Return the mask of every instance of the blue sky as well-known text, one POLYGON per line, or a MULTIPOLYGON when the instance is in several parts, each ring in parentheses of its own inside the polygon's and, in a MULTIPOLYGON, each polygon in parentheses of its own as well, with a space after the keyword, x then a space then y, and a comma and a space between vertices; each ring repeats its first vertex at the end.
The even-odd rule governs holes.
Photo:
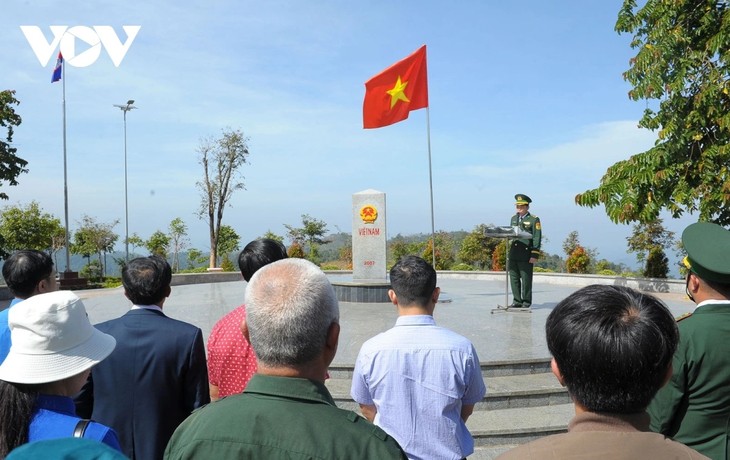
MULTIPOLYGON (((124 234, 123 116, 114 106, 133 98, 138 108, 127 115, 129 207, 129 229, 145 238, 179 216, 188 224, 192 247, 207 249, 207 224, 194 215, 201 201, 195 183, 202 177, 196 151, 202 137, 216 136, 226 127, 240 129, 250 138, 251 162, 243 171, 247 190, 236 193, 223 221, 235 228, 244 243, 270 230, 283 236, 286 224, 298 226, 304 213, 327 222, 331 231, 351 231, 351 194, 370 188, 386 192, 389 235, 431 232, 426 110, 413 111, 408 120, 382 129, 362 130, 362 104, 365 80, 426 44, 428 48, 430 126, 436 230, 472 230, 478 223, 509 224, 516 192, 533 198, 532 212, 542 218, 546 251, 561 254, 561 244, 571 230, 579 231, 581 242, 609 260, 633 264, 634 257, 625 253, 630 226, 612 224, 602 208, 588 209, 574 205, 574 195, 596 186, 608 165, 651 147, 656 134, 636 127, 646 103, 628 100, 629 85, 621 78, 633 55, 628 36, 619 36, 613 29, 621 2, 600 0, 548 2, 338 1, 154 1, 42 2, 4 0, 0 26, 0 89, 15 89, 23 122, 14 138, 20 156, 29 161, 30 173, 20 176, 20 186, 4 189, 13 205, 37 200, 44 209, 63 219, 62 83, 50 83, 55 57, 42 68, 19 26, 38 25, 51 40, 49 25, 111 26, 124 41, 123 25, 142 26, 119 68, 104 51, 90 67, 66 67, 67 138, 70 227, 72 231, 85 213, 107 223, 120 218, 116 231, 124 234)), ((693 217, 664 223, 679 234, 693 217)))

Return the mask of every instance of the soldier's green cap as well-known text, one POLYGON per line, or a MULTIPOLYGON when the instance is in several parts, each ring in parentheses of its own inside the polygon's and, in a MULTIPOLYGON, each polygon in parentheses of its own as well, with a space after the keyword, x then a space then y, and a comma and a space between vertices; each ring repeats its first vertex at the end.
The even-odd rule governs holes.
POLYGON ((689 270, 704 280, 726 284, 730 284, 730 231, 714 223, 701 222, 692 224, 685 229, 682 235, 682 241, 687 254, 685 264, 689 270))
POLYGON ((515 195, 516 205, 526 205, 530 204, 532 200, 526 195, 522 194, 517 194, 515 195))

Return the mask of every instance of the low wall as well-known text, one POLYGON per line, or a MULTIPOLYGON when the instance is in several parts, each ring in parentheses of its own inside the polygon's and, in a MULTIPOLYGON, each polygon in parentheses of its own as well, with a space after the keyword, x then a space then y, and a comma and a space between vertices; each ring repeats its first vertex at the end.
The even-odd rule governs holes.
MULTIPOLYGON (((535 272, 533 278, 533 284, 544 284, 574 286, 581 287, 593 284, 625 286, 645 292, 664 293, 672 293, 685 294, 685 281, 673 279, 635 278, 631 278, 616 276, 590 275, 535 272)), ((483 280, 505 280, 505 272, 479 271, 439 271, 438 276, 442 278, 483 280)))
MULTIPOLYGON (((592 284, 613 285, 625 286, 647 292, 684 294, 685 290, 685 281, 672 279, 630 278, 616 276, 588 275, 557 273, 550 273, 536 272, 533 279, 534 284, 549 284, 581 287, 592 284)), ((194 284, 241 281, 242 277, 241 272, 207 272, 205 273, 196 273, 176 274, 172 276, 171 286, 194 284)), ((505 272, 483 271, 438 271, 438 276, 442 278, 484 280, 505 280, 505 272)), ((13 297, 3 283, 0 287, 0 300, 8 300, 13 297)), ((326 273, 336 275, 348 275, 352 272, 340 270, 336 271, 327 271, 326 273)))

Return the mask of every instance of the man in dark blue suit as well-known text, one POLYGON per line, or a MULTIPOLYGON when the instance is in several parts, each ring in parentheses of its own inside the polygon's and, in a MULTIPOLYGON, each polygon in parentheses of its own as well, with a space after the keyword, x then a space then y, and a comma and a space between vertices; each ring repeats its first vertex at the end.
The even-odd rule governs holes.
POLYGON ((147 460, 161 459, 166 445, 176 428, 195 409, 210 402, 204 343, 201 330, 193 325, 167 317, 162 311, 163 304, 170 294, 171 268, 165 260, 156 256, 132 259, 122 270, 122 278, 126 297, 134 304, 128 313, 119 318, 96 325, 97 329, 113 336, 117 341, 117 347, 107 359, 93 368, 89 381, 77 398, 77 414, 112 427, 117 431, 123 452, 132 459, 147 460))

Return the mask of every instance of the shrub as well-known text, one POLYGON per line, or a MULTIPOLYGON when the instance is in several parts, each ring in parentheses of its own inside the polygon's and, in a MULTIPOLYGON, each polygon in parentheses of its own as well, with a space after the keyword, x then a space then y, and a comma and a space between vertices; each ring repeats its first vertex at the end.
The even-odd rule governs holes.
POLYGON ((233 264, 231 260, 227 257, 225 257, 222 262, 221 265, 222 270, 228 272, 236 271, 237 269, 233 264))
POLYGON ((536 266, 533 268, 533 272, 544 273, 554 273, 555 271, 551 269, 536 266))
POLYGON ((474 267, 468 264, 464 263, 460 263, 453 265, 450 269, 450 270, 455 271, 474 271, 475 269, 474 267))
POLYGON ((122 284, 121 278, 109 277, 108 277, 103 280, 102 287, 105 288, 115 288, 121 286, 122 284))

